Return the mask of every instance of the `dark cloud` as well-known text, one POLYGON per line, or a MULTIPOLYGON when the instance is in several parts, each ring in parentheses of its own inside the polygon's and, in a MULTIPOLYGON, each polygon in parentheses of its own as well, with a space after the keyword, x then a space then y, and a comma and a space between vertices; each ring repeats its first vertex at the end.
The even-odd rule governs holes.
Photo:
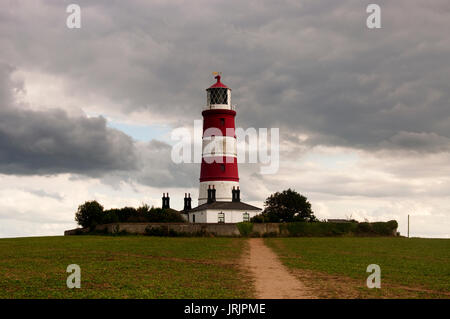
MULTIPOLYGON (((175 164, 171 159, 171 146, 163 142, 153 140, 147 143, 134 141, 127 135, 118 130, 107 127, 106 119, 102 117, 89 118, 85 116, 71 117, 64 111, 60 109, 53 109, 42 111, 31 110, 15 103, 14 98, 14 92, 22 88, 21 83, 15 83, 10 78, 13 68, 5 64, 0 65, 0 173, 20 175, 49 175, 63 173, 72 173, 76 175, 95 177, 101 177, 104 182, 115 184, 125 181, 158 187, 190 187, 195 186, 198 179, 199 165, 195 164, 175 164)), ((35 195, 53 197, 48 194, 34 192, 35 195)))
MULTIPOLYGON (((237 1, 142 1, 78 0, 82 10, 82 27, 79 31, 66 28, 66 6, 71 2, 56 0, 27 1, 17 0, 4 3, 0 12, 0 174, 44 174, 71 173, 71 180, 95 176, 111 187, 126 182, 165 188, 198 186, 199 164, 173 164, 170 157, 171 145, 155 141, 140 143, 116 130, 108 128, 104 117, 73 116, 72 104, 88 114, 114 115, 121 120, 144 114, 154 122, 160 120, 169 125, 191 125, 205 103, 205 88, 212 83, 211 71, 223 71, 223 81, 233 89, 233 103, 237 104, 237 125, 243 127, 279 127, 283 146, 279 173, 271 176, 258 175, 258 165, 240 165, 244 200, 262 200, 271 192, 291 187, 312 196, 314 204, 328 205, 330 217, 336 217, 336 199, 352 197, 341 213, 347 213, 347 207, 365 206, 361 198, 375 198, 376 207, 388 204, 386 210, 410 211, 410 200, 418 204, 417 210, 429 209, 437 214, 448 211, 448 164, 450 129, 450 19, 450 3, 446 0, 423 1, 419 0, 377 1, 382 9, 382 30, 368 30, 365 25, 367 0, 237 1), (25 93, 26 83, 10 80, 13 70, 25 73, 25 80, 44 78, 62 82, 53 84, 60 95, 78 101, 44 111, 38 103, 30 110, 15 102, 14 93, 25 93), (319 145, 344 146, 342 150, 356 151, 364 163, 341 172, 338 167, 331 171, 300 160, 319 145)), ((13 210, 7 204, 2 211, 1 233, 10 233, 14 225, 10 218, 34 220, 27 227, 32 234, 38 221, 53 222, 54 217, 34 214, 34 209, 13 210)), ((57 191, 30 193, 60 202, 71 200, 71 195, 59 200, 57 191)), ((442 221, 445 216, 433 224, 428 217, 422 229, 447 226, 442 221)), ((15 225, 21 235, 26 223, 15 225)))
POLYGON ((81 117, 69 117, 66 112, 59 109, 40 111, 25 109, 14 103, 13 97, 14 84, 8 80, 13 68, 0 64, 0 79, 1 89, 0 104, 0 173, 7 174, 39 174, 78 173, 90 175, 96 175, 115 170, 132 170, 136 165, 136 157, 133 140, 128 136, 117 130, 106 127, 106 120, 102 117, 93 118, 81 117))
MULTIPOLYGON (((156 3, 137 1, 120 2, 98 1, 79 1, 82 11, 82 29, 70 30, 65 27, 66 3, 58 1, 41 1, 38 10, 26 2, 14 2, 2 13, 1 26, 4 51, 2 57, 18 68, 56 75, 66 79, 70 93, 83 96, 98 95, 111 100, 124 115, 143 110, 177 124, 189 123, 198 116, 205 99, 204 89, 211 83, 210 71, 224 71, 224 81, 232 87, 234 103, 238 104, 237 125, 245 127, 280 127, 281 139, 288 141, 302 133, 310 137, 301 147, 319 145, 339 145, 366 150, 393 149, 415 150, 419 152, 440 152, 448 150, 450 134, 450 43, 447 36, 450 32, 449 7, 447 0, 437 0, 431 5, 418 1, 379 1, 382 11, 382 30, 368 30, 365 25, 367 14, 365 8, 371 1, 348 0, 344 1, 307 0, 303 1, 264 1, 256 3, 251 1, 156 3)), ((86 119, 79 127, 101 119, 86 119)), ((98 112, 107 114, 109 110, 99 107, 98 112)), ((117 163, 111 167, 122 167, 117 163)))
POLYGON ((403 132, 399 132, 393 136, 387 141, 382 143, 383 148, 395 150, 401 149, 404 150, 412 150, 412 151, 428 153, 433 152, 446 152, 450 151, 450 138, 440 136, 434 133, 423 133, 403 132))
POLYGON ((418 1, 379 1, 382 11, 382 30, 368 30, 365 25, 367 14, 365 8, 371 1, 348 0, 344 1, 300 1, 228 1, 156 3, 137 1, 118 2, 102 1, 78 1, 82 9, 82 29, 70 30, 65 27, 65 3, 59 1, 41 2, 39 11, 24 2, 10 4, 14 8, 4 13, 2 21, 4 56, 19 67, 64 76, 69 82, 73 92, 101 95, 113 100, 124 114, 145 110, 166 117, 169 122, 187 123, 197 117, 205 98, 203 89, 211 83, 210 72, 216 70, 224 71, 224 81, 233 88, 234 100, 238 105, 238 125, 262 127, 280 127, 282 135, 295 131, 309 134, 309 144, 343 145, 364 149, 382 148, 398 134, 423 134, 424 142, 436 143, 436 135, 444 144, 450 136, 450 77, 449 6, 447 0, 437 0, 431 5, 418 1))

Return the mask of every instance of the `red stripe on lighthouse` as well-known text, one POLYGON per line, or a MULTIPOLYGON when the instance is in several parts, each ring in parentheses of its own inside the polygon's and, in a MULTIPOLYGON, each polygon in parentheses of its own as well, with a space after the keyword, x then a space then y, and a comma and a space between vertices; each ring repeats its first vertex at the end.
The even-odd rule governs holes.
POLYGON ((200 182, 209 181, 239 181, 237 158, 235 157, 209 157, 207 163, 203 157, 202 161, 201 168, 200 182), (211 162, 214 158, 215 162, 211 162))
MULTIPOLYGON (((210 128, 216 128, 220 130, 223 136, 231 136, 235 137, 235 117, 236 113, 234 110, 220 109, 214 109, 212 110, 207 110, 202 112, 203 118, 203 132, 210 128)), ((208 134, 202 136, 212 136, 211 132, 208 134)))

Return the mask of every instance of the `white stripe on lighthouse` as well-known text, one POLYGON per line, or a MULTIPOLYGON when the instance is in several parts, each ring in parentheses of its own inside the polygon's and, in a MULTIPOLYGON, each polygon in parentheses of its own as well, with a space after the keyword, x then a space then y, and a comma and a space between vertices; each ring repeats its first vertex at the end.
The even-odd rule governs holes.
POLYGON ((203 137, 202 144, 202 157, 218 156, 237 157, 237 146, 235 137, 227 136, 211 136, 207 137, 203 137))
POLYGON ((199 194, 198 205, 206 203, 208 198, 207 194, 208 186, 214 186, 216 190, 216 201, 232 201, 232 191, 233 187, 239 187, 239 182, 233 181, 205 181, 200 183, 199 190, 199 194))

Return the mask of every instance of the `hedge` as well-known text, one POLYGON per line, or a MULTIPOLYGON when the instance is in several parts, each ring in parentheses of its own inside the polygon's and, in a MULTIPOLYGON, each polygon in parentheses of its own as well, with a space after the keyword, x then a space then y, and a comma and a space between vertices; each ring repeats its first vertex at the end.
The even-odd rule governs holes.
POLYGON ((241 223, 237 223, 236 225, 241 235, 242 236, 247 237, 252 233, 253 227, 253 223, 249 222, 239 222, 241 223))
POLYGON ((393 220, 388 222, 381 222, 369 223, 365 222, 361 223, 356 222, 342 223, 316 222, 311 223, 303 222, 280 224, 280 231, 287 233, 288 236, 299 237, 303 236, 308 237, 318 236, 317 237, 353 235, 362 236, 389 236, 393 235, 398 226, 397 221, 393 220))

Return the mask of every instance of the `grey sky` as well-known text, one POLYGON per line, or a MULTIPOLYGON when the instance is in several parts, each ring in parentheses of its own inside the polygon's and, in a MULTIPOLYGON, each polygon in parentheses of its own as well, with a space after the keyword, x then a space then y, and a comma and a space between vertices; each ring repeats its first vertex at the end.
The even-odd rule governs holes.
MULTIPOLYGON (((450 146, 450 4, 447 0, 424 1, 376 1, 382 7, 382 30, 366 29, 366 6, 374 1, 156 1, 76 1, 82 7, 82 29, 70 30, 65 25, 67 1, 50 1, 4 1, 0 14, 0 174, 7 176, 54 176, 71 173, 73 179, 93 178, 117 188, 123 183, 154 188, 151 196, 158 200, 158 187, 195 190, 198 177, 198 165, 174 165, 170 160, 170 146, 162 141, 139 142, 119 131, 106 126, 108 117, 131 124, 163 124, 172 127, 192 125, 205 102, 205 90, 212 82, 211 71, 223 71, 223 81, 233 89, 233 102, 238 105, 238 125, 242 127, 279 127, 282 145, 281 168, 279 176, 259 176, 255 167, 244 165, 240 168, 243 186, 247 188, 249 200, 262 201, 270 192, 295 185, 298 191, 309 192, 320 205, 330 205, 327 196, 358 196, 356 207, 367 207, 365 214, 379 212, 373 198, 393 202, 414 197, 431 212, 449 215, 448 195, 450 183, 442 173, 447 171, 450 146), (374 171, 373 176, 352 175, 352 167, 325 172, 314 165, 328 165, 331 158, 346 162, 364 171, 374 171), (433 204, 425 205, 423 198, 433 198, 433 204), (333 149, 340 149, 341 155, 336 159, 333 149), (349 156, 359 157, 354 163, 349 156)), ((55 194, 52 189, 41 189, 42 201, 50 199, 44 194, 55 194)))

